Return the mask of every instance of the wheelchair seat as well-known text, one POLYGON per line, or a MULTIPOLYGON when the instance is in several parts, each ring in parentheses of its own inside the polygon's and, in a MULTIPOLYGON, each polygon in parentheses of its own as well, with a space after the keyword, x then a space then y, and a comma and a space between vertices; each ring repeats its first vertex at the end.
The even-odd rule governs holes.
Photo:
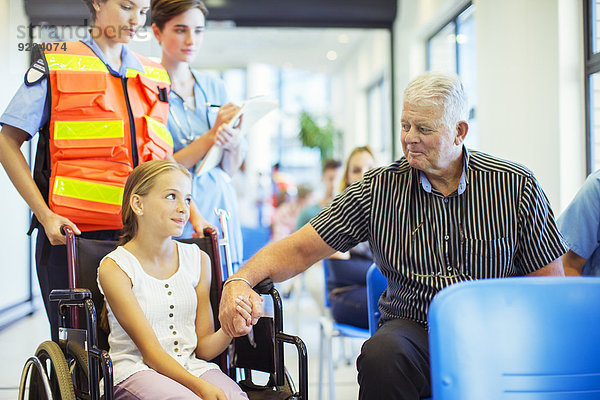
MULTIPOLYGON (((104 299, 97 285, 97 268, 102 258, 117 247, 116 242, 71 238, 72 244, 68 248, 70 266, 76 278, 77 287, 87 289, 64 289, 52 291, 50 298, 58 303, 60 319, 59 324, 59 344, 49 341, 42 343, 35 356, 28 360, 22 374, 19 399, 23 399, 28 370, 35 366, 32 371, 30 381, 29 399, 48 398, 41 395, 50 391, 54 398, 71 399, 100 399, 100 380, 104 377, 104 399, 112 400, 112 364, 108 355, 108 333, 98 327, 96 312, 103 309, 104 299), (65 388, 70 382, 73 387, 65 388)), ((274 299, 276 315, 272 318, 262 317, 254 329, 256 341, 251 342, 245 337, 235 339, 229 349, 213 360, 223 371, 237 381, 238 368, 243 368, 245 379, 239 383, 251 399, 273 398, 280 399, 306 399, 308 390, 306 349, 301 338, 283 334, 281 301, 271 282, 267 280, 254 289, 261 294, 270 294, 274 299), (297 392, 291 378, 286 373, 283 361, 283 346, 285 342, 294 344, 299 351, 300 391, 297 392), (252 369, 269 373, 269 379, 266 385, 254 384, 251 375, 252 369)), ((197 244, 211 258, 212 276, 210 296, 214 319, 215 329, 219 329, 218 311, 223 279, 216 231, 211 228, 205 230, 202 238, 178 239, 182 242, 197 244)))

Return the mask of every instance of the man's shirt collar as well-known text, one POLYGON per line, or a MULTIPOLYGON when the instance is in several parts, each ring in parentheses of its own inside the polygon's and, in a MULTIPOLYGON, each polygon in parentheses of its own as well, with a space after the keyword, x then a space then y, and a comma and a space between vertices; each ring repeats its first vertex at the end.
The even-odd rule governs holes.
MULTIPOLYGON (((458 195, 462 194, 466 189, 468 182, 467 170, 468 166, 469 158, 469 152, 463 144, 463 166, 461 175, 457 191, 458 195)), ((422 187, 427 193, 431 193, 432 190, 432 186, 428 179, 423 171, 419 171, 420 178, 420 182, 422 187)))

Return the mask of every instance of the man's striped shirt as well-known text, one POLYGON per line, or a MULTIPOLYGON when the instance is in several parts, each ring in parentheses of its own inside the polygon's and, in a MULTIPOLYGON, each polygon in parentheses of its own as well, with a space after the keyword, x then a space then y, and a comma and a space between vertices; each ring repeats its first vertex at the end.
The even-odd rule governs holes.
POLYGON ((352 185, 309 222, 324 241, 335 250, 346 252, 360 242, 368 241, 376 262, 388 280, 388 287, 379 302, 383 320, 402 318, 413 320, 426 326, 428 307, 435 293, 454 282, 476 279, 526 275, 543 267, 564 254, 567 250, 555 222, 548 200, 531 171, 516 163, 500 159, 484 153, 464 149, 465 166, 458 191, 446 197, 430 186, 424 174, 409 165, 404 157, 391 165, 374 169, 366 173, 363 180, 352 185))

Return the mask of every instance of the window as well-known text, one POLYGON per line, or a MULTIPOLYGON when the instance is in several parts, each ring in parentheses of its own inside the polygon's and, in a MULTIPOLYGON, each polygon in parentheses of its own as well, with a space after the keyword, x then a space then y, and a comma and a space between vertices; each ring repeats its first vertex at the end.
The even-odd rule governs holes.
POLYGON ((469 111, 468 122, 470 127, 466 142, 467 147, 473 148, 477 146, 476 116, 475 112, 477 101, 477 91, 476 54, 474 6, 469 4, 429 38, 427 42, 427 70, 454 73, 461 77, 469 102, 469 111))
POLYGON ((600 168, 600 28, 600 0, 586 0, 584 3, 584 15, 585 75, 586 119, 586 166, 588 174, 600 168))

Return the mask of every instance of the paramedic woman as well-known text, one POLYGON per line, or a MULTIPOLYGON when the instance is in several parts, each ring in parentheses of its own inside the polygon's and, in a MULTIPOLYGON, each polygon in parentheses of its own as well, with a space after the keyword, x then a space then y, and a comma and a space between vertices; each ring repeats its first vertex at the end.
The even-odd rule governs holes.
MULTIPOLYGON (((103 240, 116 240, 121 227, 120 206, 124 183, 134 166, 149 160, 172 158, 172 139, 166 128, 169 84, 168 75, 161 65, 130 51, 126 45, 145 21, 151 0, 83 0, 91 13, 91 30, 79 41, 61 42, 52 46, 35 46, 31 66, 25 75, 24 81, 0 118, 0 161, 12 182, 34 214, 31 230, 38 228, 36 248, 36 267, 43 299, 50 323, 53 340, 57 338, 57 309, 48 301, 51 289, 68 287, 65 241, 60 226, 67 225, 84 237, 103 240), (20 150, 22 144, 39 132, 33 178, 26 160, 20 150)), ((195 226, 205 223, 196 215, 195 226)))

